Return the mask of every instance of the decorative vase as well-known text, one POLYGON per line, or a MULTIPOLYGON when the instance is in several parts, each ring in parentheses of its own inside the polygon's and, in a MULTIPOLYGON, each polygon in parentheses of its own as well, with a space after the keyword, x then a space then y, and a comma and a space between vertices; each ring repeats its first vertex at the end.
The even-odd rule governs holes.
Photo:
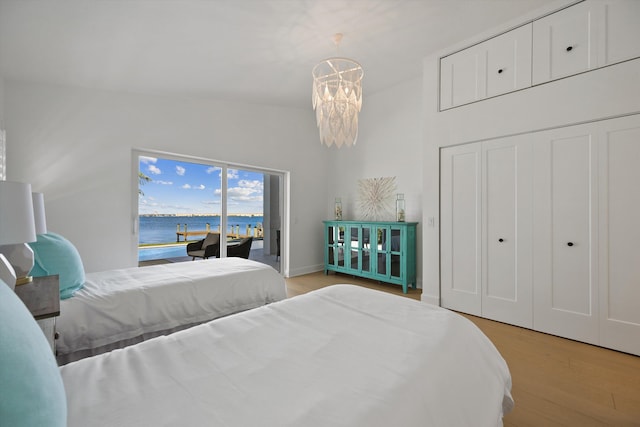
POLYGON ((335 220, 342 220, 342 207, 341 198, 335 198, 335 210, 334 208, 335 216, 335 220))
POLYGON ((397 222, 405 222, 405 205, 404 194, 400 193, 397 194, 396 207, 396 218, 397 222))

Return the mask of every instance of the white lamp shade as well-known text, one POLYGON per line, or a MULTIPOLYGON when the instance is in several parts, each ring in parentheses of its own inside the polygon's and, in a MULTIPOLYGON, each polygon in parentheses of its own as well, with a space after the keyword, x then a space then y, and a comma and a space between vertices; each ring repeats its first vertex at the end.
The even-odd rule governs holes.
POLYGON ((43 234, 47 233, 46 216, 45 212, 44 197, 43 193, 33 192, 32 197, 34 214, 35 228, 36 234, 43 234))
POLYGON ((36 237, 31 186, 30 184, 5 181, 0 181, 0 245, 6 245, 24 243, 36 241, 36 237))

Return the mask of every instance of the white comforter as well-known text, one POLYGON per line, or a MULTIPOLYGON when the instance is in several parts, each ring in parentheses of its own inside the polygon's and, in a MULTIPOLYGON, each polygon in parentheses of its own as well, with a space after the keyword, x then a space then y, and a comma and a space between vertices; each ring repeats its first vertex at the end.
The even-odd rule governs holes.
POLYGON ((156 338, 131 347, 72 363, 61 368, 68 399, 69 426, 220 426, 389 427, 434 426, 477 427, 501 425, 502 415, 511 409, 513 402, 510 396, 511 379, 506 363, 492 344, 470 321, 450 311, 405 298, 349 285, 336 285, 256 309, 219 319, 169 336, 156 338))
POLYGON ((171 331, 233 313, 256 307, 286 298, 286 285, 283 277, 270 266, 243 258, 232 257, 225 258, 115 270, 87 274, 85 286, 71 298, 61 301, 60 314, 57 324, 59 335, 56 346, 61 360, 68 355, 92 349, 107 348, 112 344, 139 338, 153 336, 164 331, 171 331))

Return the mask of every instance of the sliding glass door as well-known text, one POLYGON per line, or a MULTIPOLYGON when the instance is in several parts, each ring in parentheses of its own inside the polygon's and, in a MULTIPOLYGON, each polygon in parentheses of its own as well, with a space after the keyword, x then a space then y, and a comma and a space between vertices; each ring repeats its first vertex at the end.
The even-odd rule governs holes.
POLYGON ((192 260, 187 254, 187 244, 200 241, 210 233, 218 233, 220 237, 220 256, 240 256, 268 264, 280 271, 280 243, 282 232, 283 194, 283 174, 254 168, 239 168, 229 164, 164 153, 135 151, 134 160, 137 164, 137 198, 138 262, 142 265, 192 260))

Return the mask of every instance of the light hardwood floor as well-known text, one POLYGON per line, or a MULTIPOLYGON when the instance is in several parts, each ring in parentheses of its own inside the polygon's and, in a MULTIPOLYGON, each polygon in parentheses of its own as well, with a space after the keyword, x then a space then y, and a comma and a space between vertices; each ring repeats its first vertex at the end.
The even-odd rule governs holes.
MULTIPOLYGON (((541 333, 472 316, 464 315, 477 325, 493 342, 506 361, 510 369, 513 383, 512 393, 515 401, 515 409, 503 419, 506 427, 574 426, 578 427, 597 426, 640 426, 640 357, 622 353, 541 333)), ((421 290, 411 290, 407 295, 403 295, 400 287, 352 277, 348 275, 325 274, 320 272, 286 279, 289 296, 299 295, 315 289, 338 283, 351 283, 420 300, 421 290)))

